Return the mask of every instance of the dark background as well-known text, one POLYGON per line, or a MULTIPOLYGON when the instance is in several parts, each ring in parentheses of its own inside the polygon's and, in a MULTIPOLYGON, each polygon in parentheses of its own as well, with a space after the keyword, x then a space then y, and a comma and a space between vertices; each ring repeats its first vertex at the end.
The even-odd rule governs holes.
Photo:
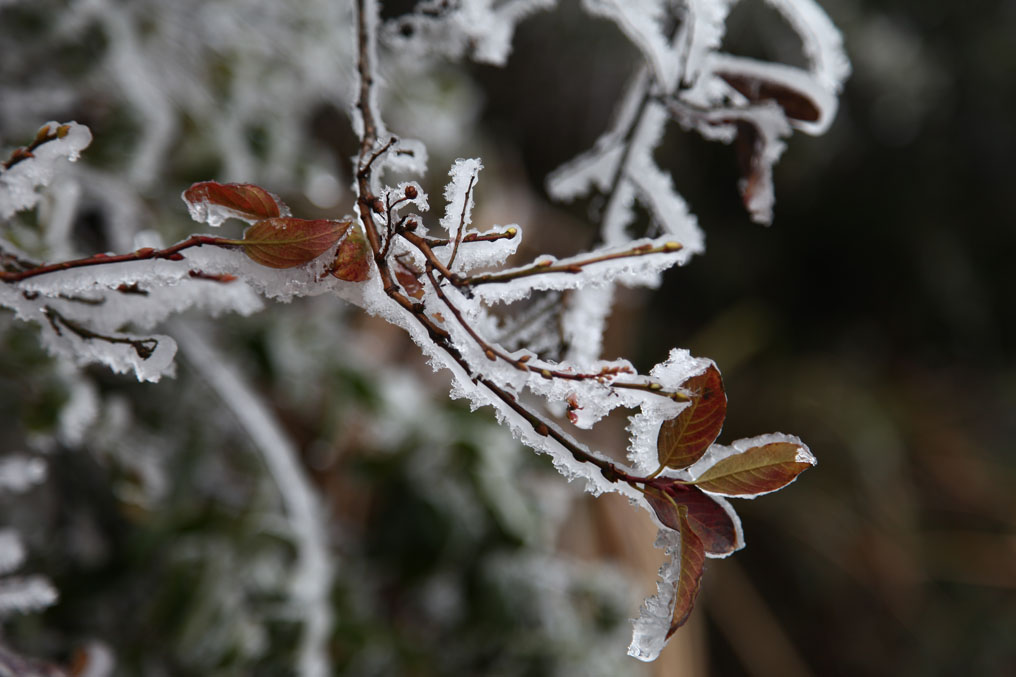
MULTIPOLYGON (((673 127, 657 154, 706 230, 707 253, 668 275, 662 288, 647 301, 632 334, 642 369, 662 359, 671 345, 714 358, 724 374, 730 405, 723 441, 777 429, 801 435, 819 458, 819 466, 786 492, 740 506, 750 547, 728 562, 713 563, 704 596, 711 674, 919 675, 1016 675, 1016 494, 1013 276, 1016 109, 1016 5, 1009 3, 823 3, 843 32, 853 66, 832 130, 820 138, 795 134, 775 172, 777 202, 773 227, 752 225, 740 205, 734 152, 673 127), (773 616, 739 613, 730 566, 740 568, 773 616), (774 654, 767 642, 773 619, 792 650, 774 654)), ((487 99, 486 122, 500 140, 513 143, 536 191, 546 173, 589 146, 608 119, 631 57, 608 25, 562 13, 536 17, 523 24, 506 70, 480 69, 487 99), (528 46, 553 44, 556 34, 562 53, 548 54, 528 46), (576 93, 591 86, 600 96, 593 103, 576 93)), ((765 40, 787 30, 760 3, 743 3, 734 9, 724 49, 779 60, 785 52, 766 51, 765 40)))

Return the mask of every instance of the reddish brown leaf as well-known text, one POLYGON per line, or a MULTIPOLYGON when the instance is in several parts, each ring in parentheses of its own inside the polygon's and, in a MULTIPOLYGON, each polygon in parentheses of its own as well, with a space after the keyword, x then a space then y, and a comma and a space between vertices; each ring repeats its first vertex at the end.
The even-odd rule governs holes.
POLYGON ((395 276, 398 281, 410 296, 419 300, 424 296, 424 289, 417 274, 412 271, 398 260, 394 267, 395 269, 395 276))
POLYGON ((278 217, 257 222, 244 233, 243 246, 245 253, 258 264, 274 268, 289 268, 304 264, 323 254, 338 241, 350 226, 351 221, 309 220, 288 217, 278 217))
POLYGON ((731 516, 717 501, 700 490, 696 487, 675 482, 664 487, 647 486, 645 496, 662 524, 676 530, 680 530, 678 507, 687 508, 688 522, 702 542, 705 551, 711 554, 723 556, 734 552, 739 546, 736 526, 731 516))
POLYGON ((720 374, 716 366, 711 364, 704 372, 686 380, 681 387, 691 393, 691 402, 675 418, 664 421, 658 434, 658 460, 661 465, 678 469, 687 467, 699 459, 716 439, 721 431, 726 412, 726 398, 720 374))
POLYGON ((705 490, 718 494, 734 496, 752 496, 776 491, 793 481, 801 472, 815 464, 815 459, 802 445, 789 442, 775 442, 749 448, 743 452, 719 461, 700 475, 695 481, 695 485, 705 490))
POLYGON ((705 551, 703 543, 691 526, 686 505, 678 507, 678 521, 681 540, 680 547, 680 572, 676 586, 675 603, 671 623, 667 634, 668 638, 688 620, 698 593, 705 562, 705 551))
POLYGON ((355 282, 365 281, 369 277, 370 263, 370 249, 366 239, 359 228, 353 228, 339 246, 336 257, 330 273, 341 280, 355 282))
POLYGON ((766 178, 765 165, 762 159, 764 148, 763 137, 753 122, 742 120, 737 120, 736 125, 737 133, 734 144, 740 178, 739 187, 745 208, 751 211, 753 202, 759 194, 764 191, 766 178))
POLYGON ((798 120, 809 122, 817 122, 822 115, 818 104, 805 94, 785 83, 780 83, 741 73, 717 72, 719 76, 750 101, 754 103, 767 100, 775 101, 784 111, 787 117, 798 120))
POLYGON ((191 205, 206 203, 222 207, 237 213, 237 215, 251 220, 268 219, 281 216, 282 203, 273 195, 259 186, 251 184, 222 184, 211 181, 207 181, 194 184, 184 192, 184 199, 191 205))

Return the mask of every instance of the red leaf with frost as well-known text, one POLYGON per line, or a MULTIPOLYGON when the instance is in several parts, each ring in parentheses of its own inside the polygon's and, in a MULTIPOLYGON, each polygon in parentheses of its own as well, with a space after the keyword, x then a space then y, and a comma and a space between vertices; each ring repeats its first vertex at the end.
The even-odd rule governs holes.
POLYGON ((351 221, 309 220, 290 217, 278 217, 259 221, 245 231, 242 243, 245 253, 255 262, 271 268, 289 268, 304 264, 325 253, 342 237, 351 225, 351 221))
POLYGON ((394 266, 395 277, 409 295, 418 300, 423 298, 424 294, 424 289, 417 273, 415 273, 397 259, 394 266))
POLYGON ((737 528, 732 517, 717 501, 694 486, 675 481, 662 485, 658 483, 646 487, 645 496, 662 524, 672 529, 680 531, 679 507, 686 507, 688 523, 702 542, 704 550, 710 554, 722 556, 732 553, 739 548, 737 528))
POLYGON ((667 639, 688 620, 699 590, 705 562, 705 550, 703 542, 691 526, 688 508, 682 505, 678 507, 677 515, 680 537, 680 573, 676 584, 675 603, 667 639))
POLYGON ((721 377, 717 368, 711 364, 704 372, 686 380, 680 387, 691 395, 691 401, 675 418, 664 421, 658 434, 658 459, 661 466, 679 469, 687 467, 697 461, 717 438, 724 423, 726 411, 726 398, 721 377))
POLYGON ((801 444, 789 442, 774 442, 749 448, 741 453, 726 458, 718 462, 702 473, 693 483, 698 487, 709 492, 730 496, 754 496, 779 490, 796 479, 799 474, 817 463, 813 455, 801 444))
POLYGON ((237 217, 253 221, 278 217, 286 210, 284 204, 273 194, 257 185, 232 183, 222 184, 212 181, 194 183, 183 195, 184 200, 191 206, 212 205, 231 211, 237 217))
POLYGON ((369 244, 359 228, 353 228, 339 246, 336 257, 331 269, 331 274, 341 280, 353 282, 361 282, 368 279, 370 267, 370 251, 369 244))

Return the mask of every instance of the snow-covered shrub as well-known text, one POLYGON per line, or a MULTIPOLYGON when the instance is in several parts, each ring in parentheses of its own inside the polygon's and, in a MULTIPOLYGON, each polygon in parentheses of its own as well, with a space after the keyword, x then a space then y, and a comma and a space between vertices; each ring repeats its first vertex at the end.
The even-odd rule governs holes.
MULTIPOLYGON (((562 201, 599 193, 598 244, 561 258, 542 254, 523 264, 514 259, 528 224, 473 224, 476 207, 490 194, 480 158, 453 161, 437 219, 430 216, 431 199, 421 182, 429 166, 427 146, 385 123, 410 106, 395 83, 425 78, 453 59, 505 64, 517 24, 534 12, 553 9, 552 0, 420 1, 410 13, 382 21, 377 2, 280 4, 136 2, 121 7, 105 0, 83 0, 50 15, 35 5, 0 8, 11 20, 52 22, 50 40, 100 33, 105 63, 88 72, 87 88, 101 89, 112 78, 136 129, 132 152, 99 168, 70 169, 108 119, 90 129, 80 122, 47 122, 28 145, 12 151, 0 170, 0 218, 8 220, 0 242, 0 303, 39 328, 43 345, 67 365, 99 364, 150 383, 175 374, 178 351, 202 375, 257 446, 280 496, 277 527, 294 549, 285 578, 270 566, 247 576, 282 595, 301 628, 293 659, 303 674, 327 674, 331 659, 326 647, 336 619, 328 594, 343 569, 329 548, 328 520, 294 443, 242 370, 193 317, 266 312, 264 299, 286 302, 305 297, 346 302, 407 332, 434 368, 451 373, 453 397, 465 399, 473 409, 491 407, 501 425, 595 495, 615 491, 646 510, 659 528, 658 546, 668 551, 658 590, 636 620, 629 655, 651 661, 691 612, 706 557, 725 557, 744 546, 741 526, 728 497, 749 498, 780 489, 816 462, 801 439, 778 433, 717 444, 728 405, 717 365, 676 348, 645 375, 628 360, 602 358, 603 335, 618 287, 656 287, 665 271, 704 251, 704 235, 669 174, 653 156, 669 123, 736 147, 742 175, 739 189, 751 219, 768 224, 773 216, 772 168, 793 131, 825 132, 835 115, 838 90, 849 69, 836 29, 812 0, 768 0, 801 38, 804 67, 772 63, 721 52, 729 0, 584 0, 583 10, 616 24, 642 58, 608 127, 592 147, 547 178, 548 193, 562 201), (338 205, 334 161, 316 152, 299 118, 320 105, 349 110, 356 142, 349 216, 306 218, 280 198, 301 184, 316 205, 338 205), (216 164, 220 180, 177 186, 193 220, 214 228, 242 220, 249 225, 238 238, 196 234, 168 245, 147 204, 163 200, 173 163, 216 164), (617 407, 630 411, 627 464, 578 441, 571 429, 592 429, 617 407), (109 214, 107 239, 118 252, 75 257, 70 227, 86 207, 109 214), (636 233, 636 208, 649 214, 648 228, 636 233)), ((26 87, 1 86, 0 133, 46 108, 72 108, 82 89, 46 85, 45 69, 26 87)), ((107 452, 133 465, 140 478, 136 501, 155 504, 166 483, 156 454, 119 451, 123 436, 109 435, 107 452)), ((265 629, 226 626, 233 640, 217 642, 258 657, 265 629)), ((66 381, 79 387, 77 427, 95 424, 94 394, 70 371, 66 381)), ((229 570, 245 570, 245 562, 207 556, 202 544, 194 550, 229 570)), ((226 596, 240 606, 208 613, 242 618, 243 591, 226 596)), ((413 125, 438 129, 442 122, 416 114, 413 125)))

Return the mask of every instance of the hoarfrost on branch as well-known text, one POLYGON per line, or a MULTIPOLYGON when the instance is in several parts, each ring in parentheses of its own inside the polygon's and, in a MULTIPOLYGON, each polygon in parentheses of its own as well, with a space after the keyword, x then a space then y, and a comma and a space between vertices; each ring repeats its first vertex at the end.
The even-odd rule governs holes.
MULTIPOLYGON (((173 373, 177 344, 169 335, 148 333, 171 316, 195 307, 210 315, 257 312, 269 300, 332 294, 406 330, 431 363, 452 373, 452 393, 477 408, 489 406, 520 441, 551 458, 564 477, 581 480, 590 493, 619 492, 648 511, 661 530, 657 544, 668 551, 657 594, 648 600, 636 625, 629 655, 652 661, 689 611, 695 594, 682 587, 694 555, 724 557, 743 546, 740 521, 725 496, 752 497, 783 487, 816 461, 802 441, 782 433, 715 445, 723 415, 686 465, 668 464, 661 446, 664 428, 715 405, 722 392, 691 386, 718 372, 713 362, 676 349, 647 374, 638 374, 627 359, 601 360, 602 336, 618 287, 656 287, 665 271, 704 251, 704 234, 671 176, 653 157, 671 121, 712 141, 737 142, 742 164, 740 190, 751 219, 768 225, 774 216, 772 169, 795 130, 819 135, 835 117, 838 91, 849 70, 839 34, 821 9, 809 0, 768 0, 801 38, 807 68, 765 62, 719 52, 732 1, 583 0, 584 11, 611 21, 640 51, 644 62, 632 77, 611 123, 592 148, 556 170, 546 181, 551 195, 565 201, 596 193, 606 199, 599 220, 599 245, 564 258, 543 255, 509 266, 526 225, 473 226, 474 207, 484 196, 481 159, 459 159, 451 166, 442 218, 428 219, 429 197, 415 180, 387 185, 387 176, 422 175, 429 165, 425 145, 387 128, 380 102, 384 81, 379 65, 389 48, 427 60, 465 57, 498 65, 507 61, 516 24, 530 14, 554 6, 553 0, 420 2, 413 13, 382 23, 376 1, 359 0, 353 13, 354 74, 333 86, 343 92, 360 148, 354 163, 354 216, 334 223, 335 238, 300 260, 311 222, 294 217, 276 195, 254 184, 197 184, 183 194, 192 218, 213 227, 238 218, 263 231, 271 218, 283 221, 297 233, 256 241, 199 235, 166 247, 153 233, 137 232, 134 253, 85 257, 51 265, 36 261, 9 241, 0 241, 3 264, 0 304, 39 326, 46 349, 79 365, 96 362, 151 382, 173 373), (632 411, 627 466, 575 440, 569 427, 590 428, 618 406, 632 411), (729 480, 706 472, 740 453, 757 459, 765 478, 739 478, 717 492, 696 487, 702 476, 720 488, 729 480), (567 347, 560 360, 526 342, 522 327, 556 317, 567 347), (254 247, 284 246, 293 267, 268 267, 252 252, 254 247), (536 294, 550 300, 512 317, 512 305, 536 294), (637 204, 651 216, 647 233, 634 233, 637 204), (701 535, 704 550, 692 554, 681 533, 701 535), (704 513, 723 527, 706 534, 704 513)), ((324 601, 331 571, 324 559, 324 535, 310 487, 293 464, 294 452, 272 424, 246 421, 278 480, 299 548, 297 568, 305 575, 292 597, 305 606, 302 674, 327 674, 324 646, 331 619, 324 601)), ((0 219, 34 207, 41 193, 90 142, 90 131, 78 123, 50 123, 41 129, 32 148, 17 150, 0 170, 0 219)), ((194 330, 183 329, 183 345, 227 401, 258 411, 256 399, 194 330)), ((138 83, 162 66, 149 58, 131 63, 135 39, 100 1, 77 9, 111 20, 114 70, 137 96, 145 90, 138 83)), ((149 118, 145 140, 129 175, 134 186, 149 186, 173 125, 158 109, 157 98, 138 108, 149 118)), ((42 580, 0 578, 0 610, 38 607, 54 600, 42 580)), ((228 141, 242 126, 245 114, 238 108, 222 119, 227 178, 251 181, 243 153, 228 141)), ((241 49, 240 26, 210 6, 202 10, 228 48, 241 49)), ((17 536, 0 531, 0 570, 20 563, 17 536)), ((19 475, 5 467, 0 482, 16 487, 19 475)), ((268 151, 287 160, 283 146, 268 151)))

